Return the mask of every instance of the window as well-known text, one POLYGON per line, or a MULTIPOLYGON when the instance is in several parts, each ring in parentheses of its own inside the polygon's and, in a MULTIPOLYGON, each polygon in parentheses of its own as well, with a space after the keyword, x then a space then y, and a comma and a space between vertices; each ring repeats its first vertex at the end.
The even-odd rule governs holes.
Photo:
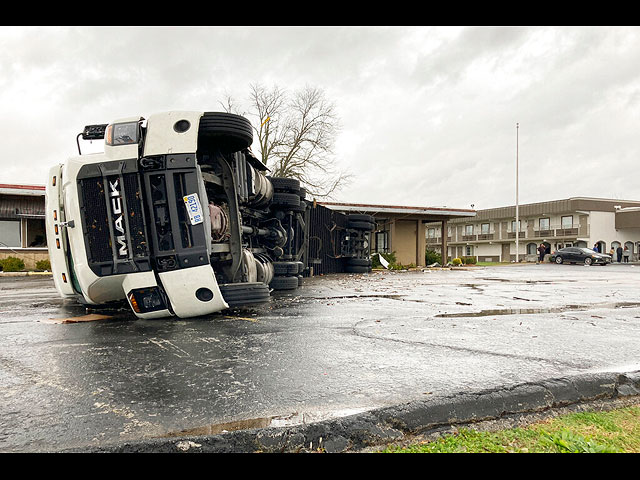
POLYGON ((21 222, 18 220, 0 220, 0 248, 13 247, 21 247, 21 235, 20 228, 21 222))
POLYGON ((550 219, 548 218, 540 218, 539 221, 539 229, 542 230, 549 230, 550 228, 550 219))
MULTIPOLYGON (((514 219, 511 223, 511 230, 512 232, 516 232, 516 222, 514 219)), ((518 227, 521 227, 521 222, 522 221, 518 220, 518 227)), ((520 231, 520 228, 518 228, 517 231, 520 231)))
POLYGON ((488 223, 484 223, 482 224, 481 225, 481 233, 484 234, 489 234, 490 224, 488 223))
POLYGON ((465 228, 465 235, 473 235, 473 225, 466 225, 465 228))
POLYGON ((428 238, 435 238, 435 228, 429 228, 428 231, 428 238))
POLYGON ((376 232, 375 234, 376 244, 375 246, 376 250, 374 251, 381 253, 388 253, 388 231, 383 231, 381 232, 376 232))
POLYGON ((573 216, 562 216, 561 219, 561 226, 563 229, 572 228, 573 226, 573 216))
POLYGON ((468 256, 472 256, 473 254, 473 246, 469 245, 467 245, 465 249, 465 255, 468 256))
POLYGON ((36 247, 43 248, 47 246, 46 242, 45 221, 40 219, 32 219, 30 218, 26 220, 27 227, 26 230, 26 238, 25 247, 36 247))

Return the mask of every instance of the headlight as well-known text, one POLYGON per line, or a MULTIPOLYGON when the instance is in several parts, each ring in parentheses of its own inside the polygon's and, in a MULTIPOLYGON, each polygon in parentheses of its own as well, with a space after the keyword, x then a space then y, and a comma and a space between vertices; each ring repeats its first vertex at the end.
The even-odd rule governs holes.
POLYGON ((152 287, 150 288, 134 289, 128 293, 127 297, 132 308, 137 313, 146 313, 159 310, 163 310, 167 308, 166 303, 160 290, 156 287, 152 287))
POLYGON ((105 143, 112 146, 134 144, 138 143, 139 135, 139 129, 138 122, 128 122, 130 123, 111 124, 107 126, 105 134, 105 143))

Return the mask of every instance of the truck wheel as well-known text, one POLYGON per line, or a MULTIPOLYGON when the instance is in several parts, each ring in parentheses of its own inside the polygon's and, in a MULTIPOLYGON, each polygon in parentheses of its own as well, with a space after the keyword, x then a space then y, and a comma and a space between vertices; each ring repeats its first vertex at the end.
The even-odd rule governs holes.
POLYGON ((245 282, 243 283, 221 284, 219 287, 225 302, 232 308, 264 303, 269 301, 270 297, 269 287, 265 283, 259 282, 245 282))
POLYGON ((292 290, 297 288, 299 283, 297 276, 275 276, 272 280, 269 286, 275 290, 292 290))
POLYGON ((250 121, 243 116, 222 112, 205 112, 200 119, 198 135, 198 148, 205 150, 219 149, 223 153, 230 153, 237 152, 250 147, 253 141, 253 130, 250 121))
POLYGON ((298 206, 292 206, 292 211, 299 213, 303 213, 305 212, 307 208, 307 204, 304 200, 300 200, 300 205, 298 206))
POLYGON ((299 262, 291 262, 284 261, 280 262, 273 262, 274 270, 276 276, 295 275, 299 273, 299 262))
POLYGON ((359 266, 370 267, 372 264, 371 259, 355 258, 352 258, 348 259, 347 264, 353 266, 359 266))
POLYGON ((375 228, 375 224, 369 223, 371 222, 361 221, 355 221, 349 220, 348 223, 348 228, 357 229, 367 231, 373 231, 375 228))
POLYGON ((360 221, 364 222, 375 223, 375 219, 373 216, 365 214, 349 214, 348 217, 348 221, 360 221))
POLYGON ((301 202, 299 195, 291 193, 274 192, 272 200, 272 205, 278 207, 278 206, 291 207, 299 207, 301 202))
POLYGON ((368 266, 347 265, 346 264, 345 271, 348 273, 369 273, 371 269, 369 266, 368 266))
POLYGON ((300 189, 300 181, 294 178, 278 177, 271 177, 270 179, 273 185, 275 191, 286 192, 293 192, 299 195, 300 189))

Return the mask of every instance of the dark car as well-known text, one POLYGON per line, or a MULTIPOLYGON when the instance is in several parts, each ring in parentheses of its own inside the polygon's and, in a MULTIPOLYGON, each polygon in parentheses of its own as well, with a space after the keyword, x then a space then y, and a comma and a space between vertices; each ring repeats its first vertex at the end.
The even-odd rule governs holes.
POLYGON ((558 264, 567 263, 583 263, 586 265, 596 264, 605 265, 611 262, 611 256, 607 254, 602 254, 588 248, 572 247, 567 247, 558 250, 551 255, 551 261, 558 264))

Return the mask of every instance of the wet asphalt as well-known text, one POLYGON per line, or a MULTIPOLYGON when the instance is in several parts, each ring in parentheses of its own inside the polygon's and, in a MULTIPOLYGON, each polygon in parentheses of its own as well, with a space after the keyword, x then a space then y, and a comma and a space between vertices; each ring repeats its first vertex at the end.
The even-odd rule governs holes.
POLYGON ((270 304, 191 319, 138 320, 124 307, 91 310, 59 298, 48 275, 0 276, 0 452, 115 451, 315 451, 344 451, 390 440, 455 420, 463 422, 515 412, 544 409, 593 398, 615 397, 640 394, 640 265, 593 266, 527 265, 330 275, 308 278, 296 292, 274 292, 270 304))

